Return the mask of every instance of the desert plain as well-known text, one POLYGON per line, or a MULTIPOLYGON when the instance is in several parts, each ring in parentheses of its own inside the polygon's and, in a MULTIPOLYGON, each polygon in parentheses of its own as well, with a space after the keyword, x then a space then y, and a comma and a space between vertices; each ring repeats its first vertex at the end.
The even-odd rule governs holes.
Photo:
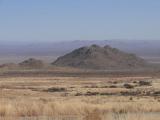
POLYGON ((51 68, 47 70, 45 69, 39 70, 2 70, 0 76, 0 119, 3 120, 159 120, 160 116, 160 74, 159 70, 143 71, 145 70, 135 71, 99 71, 87 70, 87 71, 75 69, 65 68, 57 68, 51 69, 51 68))

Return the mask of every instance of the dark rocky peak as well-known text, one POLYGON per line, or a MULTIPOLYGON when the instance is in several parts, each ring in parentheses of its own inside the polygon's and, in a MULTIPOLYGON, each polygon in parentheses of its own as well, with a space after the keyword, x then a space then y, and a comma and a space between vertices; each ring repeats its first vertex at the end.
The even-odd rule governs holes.
POLYGON ((96 48, 94 49, 102 48, 98 45, 94 44, 89 47, 90 48, 96 48))
POLYGON ((107 45, 103 47, 101 47, 97 45, 92 45, 88 47, 83 47, 75 50, 61 57, 60 57, 54 62, 51 64, 62 66, 67 66, 80 68, 91 69, 102 69, 117 68, 121 69, 122 68, 132 68, 144 66, 145 64, 144 60, 136 56, 126 53, 115 48, 113 48, 107 45))

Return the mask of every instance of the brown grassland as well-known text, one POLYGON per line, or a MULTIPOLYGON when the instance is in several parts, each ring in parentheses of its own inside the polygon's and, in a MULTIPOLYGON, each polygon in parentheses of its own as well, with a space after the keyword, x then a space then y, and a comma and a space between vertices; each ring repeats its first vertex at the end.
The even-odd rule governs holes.
POLYGON ((17 71, 8 72, 4 71, 1 71, 0 78, 0 120, 160 120, 160 78, 159 73, 155 74, 154 72, 149 74, 144 72, 140 74, 132 72, 116 73, 94 72, 79 72, 76 70, 67 70, 64 69, 56 71, 54 70, 48 71, 42 71, 38 72, 30 71, 25 71, 21 72, 17 71))

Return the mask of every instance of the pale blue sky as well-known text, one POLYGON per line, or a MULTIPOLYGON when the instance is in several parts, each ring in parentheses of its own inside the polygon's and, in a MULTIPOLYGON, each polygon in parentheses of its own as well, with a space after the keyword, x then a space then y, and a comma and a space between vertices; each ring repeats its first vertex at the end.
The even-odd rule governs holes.
POLYGON ((160 0, 0 0, 0 41, 19 41, 23 42, 28 41, 48 41, 71 40, 95 40, 118 39, 146 39, 151 40, 155 39, 160 40, 160 0))

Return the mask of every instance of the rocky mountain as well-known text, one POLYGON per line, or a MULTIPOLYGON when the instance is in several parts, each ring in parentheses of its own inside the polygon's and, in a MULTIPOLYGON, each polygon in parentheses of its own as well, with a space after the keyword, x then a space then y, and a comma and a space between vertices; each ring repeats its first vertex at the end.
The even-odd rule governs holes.
POLYGON ((43 61, 32 58, 30 58, 26 60, 20 63, 19 62, 19 67, 24 68, 37 68, 35 69, 39 68, 42 68, 44 65, 43 61))
POLYGON ((54 62, 51 64, 58 66, 68 66, 77 68, 92 69, 102 69, 117 68, 121 69, 122 68, 133 68, 145 66, 146 62, 142 59, 133 54, 131 54, 127 53, 115 48, 113 48, 107 45, 103 47, 96 45, 92 45, 88 47, 82 47, 71 52, 61 57, 60 57, 54 62))
POLYGON ((128 52, 129 53, 133 53, 141 57, 150 62, 155 61, 159 62, 160 56, 160 40, 75 40, 73 41, 60 41, 54 42, 56 41, 48 42, 36 42, 38 41, 19 43, 11 43, 13 42, 7 43, 9 42, 5 43, 4 42, 0 43, 0 55, 1 59, 0 60, 0 64, 8 63, 12 62, 17 63, 25 59, 30 58, 42 59, 45 62, 49 63, 56 59, 57 57, 65 55, 65 54, 70 52, 77 48, 79 48, 85 46, 89 46, 93 44, 96 44, 102 46, 106 45, 106 44, 119 49, 122 51, 128 52))
POLYGON ((10 69, 8 70, 13 69, 18 67, 17 64, 13 63, 12 63, 7 63, 3 64, 0 64, 0 69, 10 69))

